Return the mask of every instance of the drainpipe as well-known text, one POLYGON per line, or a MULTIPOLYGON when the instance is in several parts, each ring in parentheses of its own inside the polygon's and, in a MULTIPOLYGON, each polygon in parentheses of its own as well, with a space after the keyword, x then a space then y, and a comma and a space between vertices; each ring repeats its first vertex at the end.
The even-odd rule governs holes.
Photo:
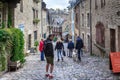
POLYGON ((72 41, 75 42, 74 39, 74 7, 72 7, 72 13, 71 18, 72 22, 71 26, 72 30, 72 41))
POLYGON ((92 0, 90 0, 90 54, 92 55, 93 54, 92 51, 92 15, 91 10, 92 4, 92 0))
POLYGON ((42 4, 43 0, 41 0, 41 36, 43 39, 43 26, 42 22, 43 24, 42 20, 43 22, 43 17, 42 13, 43 9, 42 11, 43 8, 42 7, 43 5, 42 4))

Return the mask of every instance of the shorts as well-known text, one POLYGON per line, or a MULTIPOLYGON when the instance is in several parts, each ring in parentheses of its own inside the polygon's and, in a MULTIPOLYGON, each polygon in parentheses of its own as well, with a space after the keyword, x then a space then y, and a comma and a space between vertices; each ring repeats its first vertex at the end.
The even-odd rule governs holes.
POLYGON ((46 57, 46 60, 48 64, 52 64, 53 66, 54 62, 54 57, 46 57))

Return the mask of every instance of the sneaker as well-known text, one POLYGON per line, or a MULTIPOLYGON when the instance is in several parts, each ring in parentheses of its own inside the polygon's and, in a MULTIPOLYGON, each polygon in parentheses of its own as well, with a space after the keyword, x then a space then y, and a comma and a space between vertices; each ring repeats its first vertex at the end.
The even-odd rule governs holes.
POLYGON ((45 77, 49 77, 49 74, 45 74, 45 77))
POLYGON ((54 77, 51 75, 49 75, 49 79, 52 79, 54 77))

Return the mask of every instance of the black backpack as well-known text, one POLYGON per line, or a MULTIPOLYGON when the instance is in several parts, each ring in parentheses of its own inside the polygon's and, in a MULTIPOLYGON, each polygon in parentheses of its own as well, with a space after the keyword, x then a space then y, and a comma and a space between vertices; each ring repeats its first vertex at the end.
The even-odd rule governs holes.
POLYGON ((46 53, 47 45, 47 40, 44 41, 43 51, 46 53))

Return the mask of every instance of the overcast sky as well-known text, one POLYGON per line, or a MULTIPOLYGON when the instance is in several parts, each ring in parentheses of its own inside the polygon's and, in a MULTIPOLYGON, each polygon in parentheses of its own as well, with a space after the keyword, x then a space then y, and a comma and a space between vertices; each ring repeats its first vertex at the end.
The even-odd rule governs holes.
POLYGON ((47 7, 47 8, 51 8, 55 9, 58 8, 63 9, 68 7, 68 1, 70 0, 42 0, 46 3, 47 7))

